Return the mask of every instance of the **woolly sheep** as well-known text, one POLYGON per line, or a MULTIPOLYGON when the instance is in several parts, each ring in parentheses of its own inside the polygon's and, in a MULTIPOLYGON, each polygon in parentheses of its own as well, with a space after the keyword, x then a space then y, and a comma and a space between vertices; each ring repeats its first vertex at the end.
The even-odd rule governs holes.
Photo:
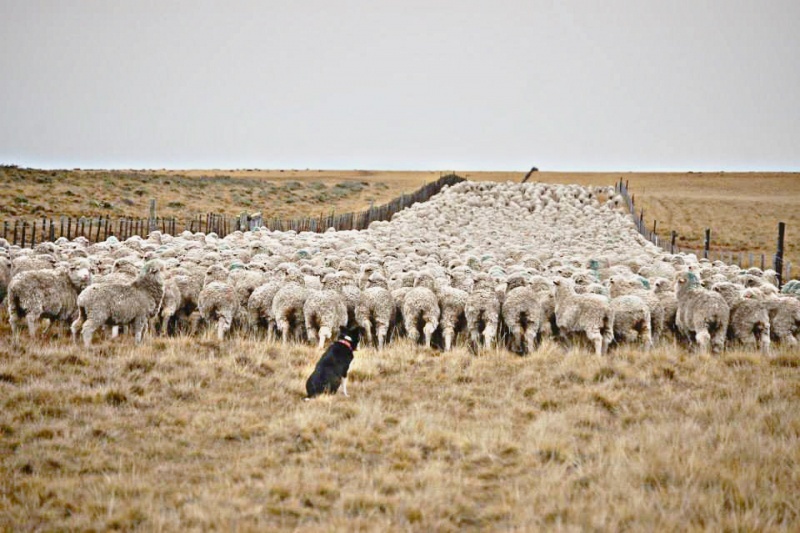
POLYGON ((121 326, 132 324, 136 343, 140 343, 149 317, 153 316, 159 311, 164 295, 163 264, 157 259, 145 264, 136 279, 129 283, 111 283, 90 285, 80 293, 77 300, 79 316, 71 325, 73 339, 77 340, 77 335, 79 328, 86 348, 91 345, 94 331, 100 326, 107 324, 121 326))
POLYGON ((495 341, 500 321, 501 302, 496 291, 496 282, 486 274, 481 273, 475 278, 473 291, 468 297, 465 307, 465 313, 468 331, 472 345, 477 348, 480 344, 480 323, 483 322, 484 326, 482 333, 484 341, 483 346, 488 349, 492 347, 493 342, 495 341))
POLYGON ((637 295, 623 295, 611 299, 610 305, 614 315, 614 336, 617 342, 624 343, 632 343, 638 340, 648 349, 652 348, 651 319, 650 310, 645 301, 637 295))
POLYGON ((203 288, 198 298, 198 309, 204 321, 209 324, 216 322, 217 328, 217 338, 221 341, 230 328, 239 308, 239 299, 234 286, 228 279, 228 272, 220 265, 212 265, 207 270, 203 288))
POLYGON ((303 306, 304 321, 308 340, 313 343, 319 337, 318 348, 322 348, 332 336, 347 324, 347 308, 342 295, 338 291, 330 289, 308 290, 303 306))
POLYGON ((571 279, 559 277, 552 281, 555 286, 555 309, 556 323, 562 336, 572 333, 584 333, 589 340, 594 346, 596 355, 600 356, 606 353, 614 334, 614 316, 608 299, 602 296, 593 294, 577 294, 574 289, 574 283, 571 279))
POLYGON ((430 347, 433 333, 438 327, 440 315, 438 300, 434 292, 434 278, 428 274, 420 273, 414 282, 415 286, 408 291, 403 299, 403 308, 402 315, 407 336, 415 343, 421 335, 416 323, 422 322, 422 329, 424 336, 424 343, 426 347, 430 347))
POLYGON ((766 299, 766 304, 770 318, 771 332, 772 339, 780 343, 795 347, 798 345, 798 335, 800 335, 800 300, 796 298, 783 296, 779 296, 766 299))
POLYGON ((516 285, 509 282, 509 288, 502 305, 502 316, 505 324, 511 333, 513 341, 513 348, 520 353, 526 353, 532 350, 535 345, 541 326, 542 321, 545 320, 542 308, 533 289, 526 284, 516 285))
POLYGON ((72 321, 77 310, 77 300, 79 293, 91 283, 90 264, 86 259, 75 259, 56 269, 30 270, 20 272, 14 276, 8 286, 7 306, 12 335, 17 336, 19 324, 24 317, 26 321, 30 338, 36 338, 36 321, 43 317, 53 320, 72 321))
POLYGON ((724 349, 730 314, 729 307, 721 295, 701 287, 699 279, 695 273, 688 271, 677 275, 676 296, 678 304, 676 315, 676 326, 679 332, 690 340, 694 340, 698 345, 701 352, 707 352, 709 348, 715 353, 720 353, 724 349))
POLYGON ((395 308, 391 292, 388 289, 388 282, 383 275, 375 271, 368 278, 355 311, 355 318, 358 325, 364 330, 367 343, 371 345, 373 341, 372 331, 374 327, 378 350, 382 350, 385 344, 390 326, 394 320, 395 308))
POLYGON ((744 296, 743 288, 729 282, 723 282, 715 285, 712 290, 722 295, 726 302, 730 311, 728 331, 728 339, 739 342, 752 349, 760 346, 762 353, 769 354, 770 342, 770 323, 769 314, 765 303, 758 298, 744 296))
POLYGON ((307 294, 304 284, 303 274, 298 273, 287 276, 286 281, 274 296, 272 304, 272 315, 276 322, 276 326, 282 337, 282 342, 286 344, 291 333, 298 338, 304 335, 304 321, 303 308, 307 294))

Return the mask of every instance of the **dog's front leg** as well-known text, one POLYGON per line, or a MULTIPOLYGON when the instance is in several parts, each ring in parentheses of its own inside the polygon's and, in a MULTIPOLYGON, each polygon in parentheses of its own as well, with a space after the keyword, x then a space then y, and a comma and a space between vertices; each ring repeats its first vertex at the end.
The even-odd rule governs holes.
POLYGON ((346 376, 342 378, 342 391, 344 396, 349 396, 347 390, 347 378, 346 376))

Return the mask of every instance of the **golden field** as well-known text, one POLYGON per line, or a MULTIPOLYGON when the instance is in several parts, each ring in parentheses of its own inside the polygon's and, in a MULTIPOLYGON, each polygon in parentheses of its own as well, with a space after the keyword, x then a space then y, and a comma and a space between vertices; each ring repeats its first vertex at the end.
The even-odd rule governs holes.
MULTIPOLYGON (((100 215, 147 217, 150 198, 156 198, 158 216, 186 218, 210 212, 237 215, 243 212, 262 212, 265 218, 295 218, 365 210, 373 202, 379 206, 404 193, 409 193, 449 172, 408 171, 239 170, 135 171, 86 170, 82 171, 40 170, 0 167, 0 221, 23 217, 100 215)), ((659 237, 669 239, 671 229, 678 232, 678 245, 683 248, 702 249, 705 228, 712 228, 712 249, 728 252, 749 252, 766 255, 770 268, 776 247, 778 221, 787 223, 785 259, 793 264, 793 278, 800 269, 800 173, 595 173, 537 172, 530 179, 543 182, 611 185, 622 179, 627 180, 638 210, 644 208, 648 229, 656 219, 659 237)), ((524 172, 477 172, 456 170, 458 174, 471 180, 521 181, 524 172)))
POLYGON ((474 356, 462 347, 444 355, 399 341, 383 352, 360 349, 351 367, 349 397, 340 395, 303 402, 304 384, 319 353, 314 347, 282 345, 246 335, 236 335, 222 343, 206 338, 149 339, 136 348, 130 338, 102 342, 88 351, 60 338, 0 348, 0 530, 292 531, 633 530, 799 530, 800 474, 800 354, 777 351, 771 358, 732 351, 718 357, 692 355, 666 341, 649 354, 622 348, 604 359, 549 343, 525 358, 497 349, 474 356))
MULTIPOLYGON (((6 310, 0 310, 0 531, 58 530, 225 531, 371 531, 558 530, 567 531, 800 530, 800 353, 776 347, 770 357, 732 350, 720 356, 700 356, 664 338, 651 353, 619 347, 604 359, 548 342, 527 358, 496 348, 473 356, 462 344, 447 354, 395 340, 384 352, 360 349, 351 368, 349 394, 303 402, 304 384, 320 351, 297 344, 284 345, 238 331, 223 343, 204 337, 147 338, 139 347, 127 336, 86 349, 71 344, 65 331, 55 326, 40 340, 11 342, 6 310)), ((157 192, 161 216, 186 216, 196 212, 264 211, 265 216, 287 217, 364 209, 371 200, 379 204, 440 177, 438 172, 201 171, 91 172, 27 171, 12 176, 2 168, 0 221, 12 215, 73 214, 146 215, 147 200, 157 192)), ((605 185, 626 178, 650 225, 656 217, 662 236, 674 227, 684 238, 682 245, 701 243, 703 227, 714 227, 713 240, 735 249, 773 251, 777 220, 787 221, 787 259, 800 266, 796 230, 800 224, 800 174, 585 174, 540 172, 532 180, 605 185)), ((520 180, 523 173, 457 173, 470 179, 520 180)))

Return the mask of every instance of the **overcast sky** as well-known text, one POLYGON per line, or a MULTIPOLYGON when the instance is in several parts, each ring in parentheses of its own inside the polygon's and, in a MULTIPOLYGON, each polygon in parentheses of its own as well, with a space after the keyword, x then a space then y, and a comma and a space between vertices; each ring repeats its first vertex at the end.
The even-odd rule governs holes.
POLYGON ((126 168, 193 168, 466 169, 525 170, 533 165, 550 170, 800 170, 800 1, 550 1, 334 0, 238 1, 0 0, 0 162, 39 167, 126 168))

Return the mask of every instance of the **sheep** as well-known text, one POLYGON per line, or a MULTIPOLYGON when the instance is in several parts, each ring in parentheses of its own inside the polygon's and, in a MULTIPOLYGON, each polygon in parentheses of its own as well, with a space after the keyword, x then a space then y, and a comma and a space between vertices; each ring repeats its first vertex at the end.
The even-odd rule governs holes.
POLYGON ((29 270, 23 271, 14 276, 8 286, 7 306, 12 335, 17 336, 19 324, 22 318, 26 319, 30 338, 36 338, 36 321, 43 316, 52 320, 72 321, 77 310, 77 296, 91 283, 90 263, 85 259, 74 259, 57 269, 29 270))
POLYGON ((771 337, 778 342, 795 348, 798 344, 797 336, 800 335, 800 299, 786 296, 777 296, 775 297, 767 298, 765 302, 769 313, 771 329, 771 337))
POLYGON ((303 309, 307 293, 304 283, 304 276, 299 272, 288 275, 283 286, 278 291, 273 298, 272 305, 272 315, 276 322, 277 329, 281 332, 283 345, 288 342, 289 336, 292 332, 297 338, 303 336, 304 318, 303 309))
POLYGON ((444 285, 439 287, 437 294, 439 300, 440 312, 440 324, 442 331, 445 351, 450 351, 461 323, 466 323, 465 308, 469 295, 468 291, 452 286, 444 285))
POLYGON ((627 276, 613 275, 608 280, 609 294, 612 299, 623 295, 634 295, 640 297, 648 306, 651 317, 651 325, 650 330, 653 341, 657 341, 660 337, 664 326, 664 318, 665 312, 659 297, 650 290, 650 281, 640 276, 627 276))
POLYGON ((502 305, 502 316, 506 326, 512 334, 513 342, 513 349, 520 353, 526 353, 532 350, 538 336, 545 315, 533 289, 527 285, 524 279, 518 278, 508 280, 507 292, 502 305))
POLYGON ((406 294, 403 300, 403 309, 402 314, 407 335, 412 341, 416 342, 420 335, 417 324, 420 320, 423 324, 424 344, 430 349, 432 336, 439 324, 440 310, 438 299, 434 293, 435 283, 433 276, 426 273, 419 273, 415 279, 414 286, 406 294))
POLYGON ((110 283, 91 285, 87 287, 79 294, 77 300, 79 316, 71 325, 73 340, 77 341, 77 333, 80 328, 85 347, 90 347, 94 331, 101 325, 108 324, 121 326, 132 324, 136 343, 140 343, 149 317, 154 316, 159 310, 164 296, 163 263, 157 259, 145 263, 136 279, 129 283, 110 283))
POLYGON ((572 333, 584 333, 590 341, 594 344, 595 354, 601 356, 607 353, 608 346, 613 339, 614 333, 614 315, 608 299, 600 295, 592 294, 576 294, 574 287, 574 283, 570 278, 557 277, 553 282, 555 289, 555 313, 557 326, 562 337, 572 333))
POLYGON ((765 303, 759 298, 750 293, 746 293, 742 287, 730 282, 722 282, 714 285, 712 290, 722 295, 728 305, 730 312, 728 331, 728 340, 737 341, 752 349, 760 346, 762 353, 768 354, 770 346, 770 322, 768 310, 765 303))
POLYGON ((677 311, 677 300, 673 285, 667 278, 657 278, 652 283, 653 293, 658 299, 664 312, 664 327, 674 332, 676 328, 675 323, 675 319, 677 311))
POLYGON ((219 341, 223 340, 225 335, 231 326, 239 308, 239 298, 233 285, 228 281, 228 272, 219 264, 210 266, 207 270, 203 288, 200 293, 198 300, 198 309, 205 323, 217 322, 217 337, 219 341))
POLYGON ((267 331, 268 338, 272 338, 272 335, 275 329, 275 320, 272 314, 272 303, 275 295, 282 286, 281 280, 272 280, 255 289, 248 300, 247 306, 251 328, 255 329, 259 323, 263 323, 267 331))
POLYGON ((164 283, 164 295, 161 307, 158 313, 154 318, 152 322, 153 330, 158 334, 173 334, 175 329, 175 321, 182 304, 181 292, 174 278, 165 278, 164 283))
MULTIPOLYGON (((0 254, 0 305, 4 302, 11 277, 10 273, 11 271, 11 263, 7 256, 0 254)), ((0 250, 4 250, 1 247, 0 250)))
POLYGON ((639 339, 648 351, 652 346, 651 321, 650 309, 643 299, 635 295, 623 295, 611 299, 611 306, 614 316, 614 336, 617 342, 632 343, 639 339))
POLYGON ((465 313, 467 324, 467 328, 473 348, 480 346, 480 322, 484 324, 483 331, 484 345, 487 349, 491 348, 496 336, 500 320, 501 302, 496 291, 496 285, 493 279, 484 273, 479 273, 474 280, 474 287, 465 304, 465 313))
POLYGON ((43 270, 56 268, 57 258, 50 254, 38 254, 36 255, 22 255, 11 260, 10 277, 12 280, 16 274, 27 271, 43 270))
POLYGON ((308 340, 313 343, 318 336, 319 340, 318 349, 322 348, 332 336, 347 324, 347 308, 342 295, 337 290, 323 288, 322 290, 308 290, 303 306, 304 321, 308 340))
POLYGON ((394 320, 395 307, 391 292, 388 289, 388 283, 385 277, 378 272, 373 272, 367 280, 362 291, 360 300, 356 308, 355 315, 357 324, 364 330, 367 343, 371 345, 373 341, 372 330, 374 326, 378 350, 382 350, 385 344, 389 328, 394 320))
POLYGON ((696 273, 689 271, 678 274, 676 288, 676 297, 678 304, 676 315, 676 326, 679 333, 690 340, 694 339, 701 352, 707 352, 710 348, 713 353, 719 353, 724 350, 729 321, 730 310, 723 297, 718 293, 702 288, 696 273))

